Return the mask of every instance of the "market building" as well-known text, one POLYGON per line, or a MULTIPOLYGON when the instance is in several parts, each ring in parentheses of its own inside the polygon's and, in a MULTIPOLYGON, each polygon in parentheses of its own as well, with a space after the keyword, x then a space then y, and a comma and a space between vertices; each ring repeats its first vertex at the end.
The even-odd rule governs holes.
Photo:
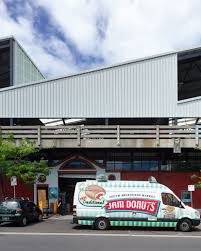
MULTIPOLYGON (((36 202, 40 199, 47 200, 50 208, 60 195, 65 204, 66 212, 71 210, 73 193, 76 182, 87 179, 94 179, 99 174, 106 174, 110 180, 146 180, 153 175, 158 181, 170 187, 185 203, 193 203, 194 208, 201 208, 201 190, 196 189, 192 199, 188 187, 192 182, 191 175, 200 175, 201 167, 201 151, 195 149, 201 146, 201 127, 200 123, 201 111, 201 48, 172 52, 127 62, 111 66, 53 79, 46 79, 14 38, 8 38, 0 41, 0 124, 2 133, 13 132, 17 141, 24 137, 34 139, 42 154, 46 158, 51 169, 51 173, 47 178, 39 177, 38 183, 26 190, 23 184, 19 183, 18 196, 28 193, 36 202)), ((12 193, 9 183, 5 181, 8 193, 12 193)))

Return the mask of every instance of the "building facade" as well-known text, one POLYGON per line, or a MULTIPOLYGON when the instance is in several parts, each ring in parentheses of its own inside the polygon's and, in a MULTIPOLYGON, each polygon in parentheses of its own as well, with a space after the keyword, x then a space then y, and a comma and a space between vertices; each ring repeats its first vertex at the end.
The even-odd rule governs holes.
MULTIPOLYGON (((35 139, 37 146, 41 148, 40 153, 47 159, 51 172, 47 178, 39 177, 38 182, 27 191, 35 201, 44 200, 49 208, 61 198, 64 203, 66 212, 71 211, 73 193, 76 182, 88 179, 93 179, 100 174, 106 174, 110 180, 146 180, 153 175, 158 181, 168 186, 186 203, 193 203, 194 207, 201 208, 201 191, 197 189, 192 195, 188 191, 188 185, 192 184, 191 176, 195 174, 199 176, 201 169, 201 151, 197 150, 201 143, 201 128, 200 124, 201 110, 201 48, 169 53, 142 59, 55 79, 44 79, 41 73, 31 64, 26 55, 14 46, 15 67, 13 67, 14 85, 6 84, 6 80, 2 80, 2 87, 0 91, 0 121, 2 133, 10 131, 14 133, 17 141, 24 137, 35 139), (49 126, 43 123, 44 119, 54 119, 62 121, 64 125, 56 126, 49 126), (12 119, 17 126, 5 126, 5 121, 12 119), (75 120, 70 122, 69 119, 75 120)), ((19 196, 23 190, 23 183, 17 192, 19 196)))

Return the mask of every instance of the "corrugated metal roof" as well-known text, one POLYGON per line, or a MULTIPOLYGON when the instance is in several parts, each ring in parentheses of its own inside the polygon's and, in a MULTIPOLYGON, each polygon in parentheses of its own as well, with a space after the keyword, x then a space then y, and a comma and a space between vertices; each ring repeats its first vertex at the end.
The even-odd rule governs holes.
MULTIPOLYGON (((201 46, 199 47, 193 47, 189 49, 174 50, 169 52, 162 53, 144 57, 117 63, 107 66, 100 67, 87 70, 76 73, 65 75, 64 75, 57 77, 49 78, 45 78, 43 74, 40 72, 43 75, 44 79, 44 80, 30 82, 29 85, 41 84, 45 82, 49 82, 55 80, 55 81, 60 79, 73 77, 81 75, 95 72, 118 67, 125 65, 133 64, 134 63, 141 62, 154 59, 155 58, 157 58, 175 54, 187 53, 196 50, 201 50, 201 46)), ((2 91, 3 91, 15 88, 23 87, 27 85, 25 82, 24 84, 20 84, 20 86, 15 86, 4 88, 2 91)), ((5 37, 1 38, 0 36, 0 40, 2 39, 6 39, 13 38, 19 45, 25 53, 26 53, 23 48, 20 44, 15 38, 16 37, 12 36, 10 37, 5 37)), ((29 57, 33 64, 39 69, 30 57, 29 57)))

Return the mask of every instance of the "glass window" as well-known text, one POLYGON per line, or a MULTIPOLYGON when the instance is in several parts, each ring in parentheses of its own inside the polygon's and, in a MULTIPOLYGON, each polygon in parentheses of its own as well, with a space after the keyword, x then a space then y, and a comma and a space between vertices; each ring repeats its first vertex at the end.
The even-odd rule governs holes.
POLYGON ((141 161, 134 161, 133 164, 133 169, 136 171, 141 171, 142 170, 141 167, 141 161))
POLYGON ((9 209, 13 209, 18 208, 20 207, 19 203, 16 201, 1 201, 0 203, 0 207, 4 207, 9 209))
POLYGON ((31 206, 29 202, 25 201, 22 203, 22 207, 25 211, 30 212, 31 212, 31 206))
POLYGON ((134 171, 156 171, 158 170, 159 162, 160 161, 148 160, 150 161, 146 160, 147 161, 141 160, 143 161, 134 161, 133 164, 134 171))
POLYGON ((66 163, 61 167, 64 169, 87 169, 91 168, 87 163, 80 161, 74 161, 66 163))
POLYGON ((187 191, 182 191, 181 194, 181 200, 185 203, 191 202, 191 192, 187 191))
POLYGON ((164 205, 165 205, 176 207, 180 207, 180 202, 173 194, 167 193, 162 193, 162 201, 164 205))
POLYGON ((178 55, 178 100, 182 100, 199 96, 201 96, 201 70, 200 72, 201 66, 201 62, 200 51, 198 52, 194 51, 189 54, 182 53, 178 55))
POLYGON ((127 161, 115 161, 114 165, 115 163, 115 171, 122 171, 120 170, 125 171, 131 171, 132 169, 132 163, 127 161))
POLYGON ((6 87, 10 86, 10 48, 6 46, 3 46, 0 42, 0 88, 6 87))
POLYGON ((159 166, 160 160, 158 153, 152 152, 134 152, 133 157, 133 170, 136 171, 157 171, 159 166))
POLYGON ((115 162, 113 161, 106 161, 106 169, 109 171, 114 171, 115 162))
POLYGON ((106 169, 110 171, 157 171, 159 168, 160 163, 160 159, 158 155, 158 153, 150 152, 132 152, 127 151, 129 152, 108 152, 107 154, 106 165, 106 169))

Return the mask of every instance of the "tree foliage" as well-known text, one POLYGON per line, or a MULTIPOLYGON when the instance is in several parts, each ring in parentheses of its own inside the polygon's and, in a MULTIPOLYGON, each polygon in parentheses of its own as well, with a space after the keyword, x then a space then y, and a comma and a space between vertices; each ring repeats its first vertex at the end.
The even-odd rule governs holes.
MULTIPOLYGON (((194 174, 194 175, 191 176, 191 178, 194 183, 196 188, 201 189, 201 177, 199 177, 199 176, 194 174)), ((201 147, 195 147, 194 149, 198 151, 201 151, 201 147)))
POLYGON ((192 175, 191 178, 195 184, 195 187, 201 189, 201 177, 200 177, 196 175, 192 175))
POLYGON ((8 177, 15 176, 19 179, 23 180, 26 183, 32 183, 36 181, 38 174, 44 174, 46 177, 49 173, 49 169, 45 160, 42 159, 31 161, 28 155, 36 153, 40 150, 34 146, 34 142, 30 140, 26 139, 21 140, 17 146, 14 137, 12 134, 4 135, 3 137, 0 133, 0 176, 4 175, 8 177))

